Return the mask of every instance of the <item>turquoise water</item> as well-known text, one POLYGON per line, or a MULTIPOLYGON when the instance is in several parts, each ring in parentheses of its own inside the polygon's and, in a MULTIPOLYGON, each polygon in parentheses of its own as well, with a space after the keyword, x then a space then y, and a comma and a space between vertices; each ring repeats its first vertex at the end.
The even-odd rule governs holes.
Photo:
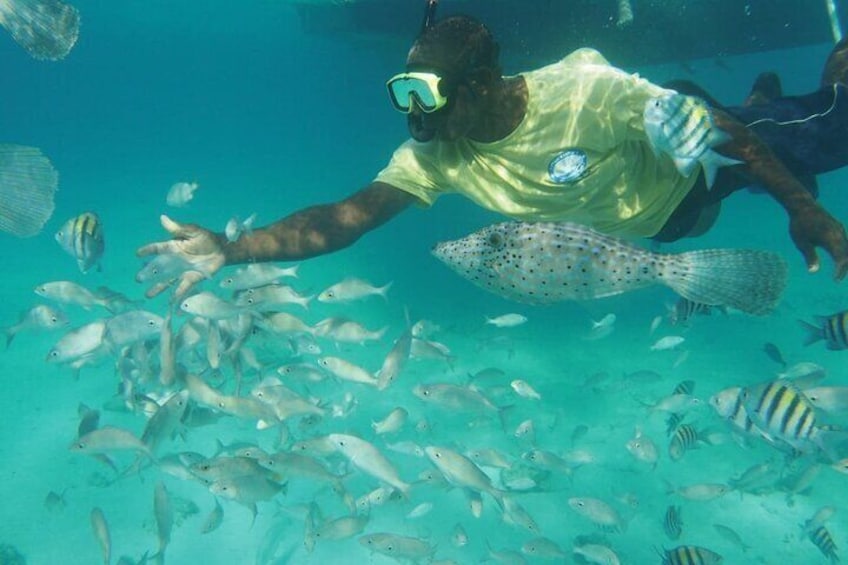
MULTIPOLYGON (((480 292, 429 256, 433 242, 464 235, 498 218, 457 198, 446 197, 430 210, 411 210, 349 249, 302 263, 294 288, 311 295, 349 275, 392 286, 385 302, 376 297, 350 305, 313 305, 308 312, 291 310, 312 324, 328 316, 349 316, 370 328, 389 327, 384 339, 365 346, 321 343, 323 350, 376 370, 410 317, 431 320, 443 328, 432 337, 451 349, 455 362, 411 360, 394 386, 381 394, 356 384, 319 383, 307 391, 329 409, 350 392, 358 403, 350 415, 308 426, 295 420, 289 430, 296 440, 335 432, 359 434, 382 448, 408 482, 432 466, 426 459, 390 452, 385 445, 405 440, 462 450, 494 447, 516 459, 530 447, 511 433, 527 417, 535 420, 538 447, 561 454, 580 449, 594 458, 569 479, 556 476, 541 489, 515 497, 537 521, 540 535, 505 523, 492 499, 485 495, 482 517, 474 519, 461 490, 416 485, 409 498, 372 508, 365 533, 385 531, 422 538, 437 547, 435 557, 476 564, 487 555, 486 545, 517 550, 537 534, 551 539, 569 555, 576 536, 590 536, 614 548, 624 563, 659 563, 654 548, 691 542, 723 554, 727 563, 817 563, 826 561, 797 527, 826 503, 839 509, 828 525, 838 547, 846 546, 846 478, 824 465, 807 490, 793 494, 780 487, 757 494, 730 493, 712 502, 689 501, 667 492, 666 486, 725 481, 768 459, 781 468, 785 455, 760 441, 743 448, 732 440, 691 451, 678 463, 667 458, 664 416, 645 409, 686 378, 696 381, 695 395, 704 400, 722 388, 766 381, 780 369, 760 351, 765 342, 777 343, 789 363, 815 362, 829 371, 824 385, 848 385, 844 353, 802 346, 804 334, 796 320, 846 309, 845 286, 832 282, 826 257, 821 275, 809 276, 787 234, 784 213, 766 197, 739 193, 726 202, 720 222, 707 236, 666 247, 670 251, 721 246, 743 246, 776 251, 789 261, 790 281, 780 308, 766 319, 734 314, 697 318, 688 329, 665 325, 649 336, 649 325, 676 297, 660 287, 595 302, 526 308, 480 292), (503 430, 497 422, 424 404, 410 392, 418 382, 466 383, 467 376, 493 366, 505 376, 480 385, 499 405, 510 405, 503 430), (628 522, 624 532, 603 533, 566 506, 569 496, 594 496, 611 504, 628 522), (661 451, 656 469, 634 460, 624 447, 637 425, 661 451), (394 437, 375 438, 370 425, 397 405, 409 410, 409 424, 394 437), (660 520, 670 503, 683 506, 684 532, 678 543, 666 539, 660 520), (608 313, 617 314, 615 332, 600 341, 586 341, 590 325, 608 313), (526 315, 526 325, 499 330, 484 324, 484 318, 510 312, 526 315), (516 377, 530 382, 543 396, 539 402, 514 396, 507 384, 516 377), (685 351, 649 351, 658 336, 683 334, 685 351), (731 527, 752 547, 745 552, 715 532, 714 522, 731 527), (450 544, 451 529, 460 522, 471 539, 462 549, 450 544), (422 519, 404 518, 416 505, 430 501, 434 509, 422 519), (655 371, 660 380, 625 379, 636 371, 655 371), (433 427, 429 434, 418 433, 413 425, 424 417, 433 427), (572 430, 587 425, 587 434, 572 443, 572 430), (593 386, 584 384, 600 372, 608 375, 593 386)), ((99 2, 78 2, 84 20, 78 45, 60 64, 34 61, 6 36, 0 37, 0 59, 5 76, 0 117, 3 141, 40 147, 61 173, 56 212, 40 236, 23 240, 0 234, 5 275, 0 325, 16 323, 19 312, 39 303, 32 287, 50 280, 73 280, 93 289, 103 285, 140 300, 145 289, 132 279, 140 264, 134 249, 165 236, 157 220, 161 213, 221 230, 230 216, 257 213, 260 226, 310 204, 333 201, 368 183, 406 136, 405 123, 387 104, 383 82, 403 65, 404 47, 305 35, 288 5, 264 2, 246 7, 176 6, 160 1, 108 7, 99 2), (52 238, 63 221, 88 209, 100 214, 107 239, 102 271, 83 275, 52 238), (186 209, 169 209, 164 202, 169 186, 178 181, 198 181, 200 188, 186 209)), ((223 499, 224 523, 209 535, 198 532, 215 499, 205 486, 151 469, 114 481, 115 473, 96 459, 71 453, 79 402, 101 410, 100 423, 142 433, 144 415, 107 409, 119 383, 111 358, 84 369, 76 381, 70 369, 45 363, 44 357, 61 334, 21 333, 0 357, 4 386, 0 401, 0 499, 5 509, 0 525, 0 543, 15 545, 31 563, 98 563, 102 559, 88 520, 92 507, 102 508, 111 529, 112 557, 152 555, 158 546, 153 511, 153 485, 163 480, 177 507, 195 503, 198 512, 177 520, 166 555, 168 563, 389 563, 391 559, 371 554, 354 539, 320 542, 311 554, 303 547, 305 506, 314 500, 328 518, 348 511, 326 485, 292 478, 286 494, 260 504, 255 524, 246 507, 223 499), (49 492, 64 493, 65 507, 48 509, 43 502, 49 492)), ((657 83, 678 76, 694 79, 722 101, 741 102, 759 70, 779 70, 787 93, 807 92, 816 84, 829 44, 729 58, 721 68, 711 59, 688 62, 692 73, 675 64, 634 69, 657 83)), ((211 457, 217 440, 259 443, 266 450, 275 449, 277 430, 256 431, 252 421, 229 418, 189 431, 163 449, 163 453, 191 450, 211 457)), ((838 218, 848 218, 845 171, 820 176, 821 200, 838 218)), ((270 373, 286 359, 286 340, 257 340, 253 346, 270 373)), ((351 468, 344 484, 357 498, 377 487, 379 482, 351 468)), ((688 418, 700 428, 728 432, 707 405, 688 418)), ((105 315, 103 311, 67 307, 73 328, 105 315)), ((144 303, 143 308, 164 315, 168 302, 162 297, 144 303)), ((224 364, 225 390, 232 393, 232 369, 224 364)), ((132 463, 132 456, 117 454, 119 468, 132 463)), ((344 470, 337 458, 330 457, 331 470, 344 470)), ((249 370, 247 389, 259 379, 249 370)))

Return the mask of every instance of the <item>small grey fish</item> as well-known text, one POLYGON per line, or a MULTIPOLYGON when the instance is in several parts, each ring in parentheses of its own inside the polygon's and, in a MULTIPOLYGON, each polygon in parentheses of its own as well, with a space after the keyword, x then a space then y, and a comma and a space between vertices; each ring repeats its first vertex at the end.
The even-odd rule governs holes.
POLYGON ((94 507, 91 511, 90 518, 92 529, 101 548, 104 564, 109 565, 111 558, 111 538, 108 524, 102 510, 98 507, 94 507))
POLYGON ((27 330, 49 330, 61 328, 67 326, 69 322, 64 312, 57 308, 47 305, 37 305, 22 314, 17 324, 4 329, 6 336, 6 346, 8 347, 19 332, 27 330))
POLYGON ((105 248, 102 225, 96 213, 86 212, 66 221, 62 227, 55 235, 55 239, 66 252, 76 259, 80 271, 85 273, 97 263, 99 269, 99 264, 105 248))
POLYGON ((632 245, 624 240, 607 236, 584 226, 567 222, 504 222, 487 227, 457 240, 438 243, 431 252, 460 275, 483 289, 508 299, 533 304, 547 304, 565 300, 586 300, 615 295, 658 284, 665 285, 686 298, 700 303, 732 307, 750 314, 763 315, 773 310, 779 300, 786 282, 787 266, 782 257, 770 252, 751 250, 721 249, 694 251, 677 254, 659 254, 632 245))
POLYGON ((762 350, 771 360, 785 368, 787 364, 779 348, 773 343, 768 342, 763 345, 762 350))
POLYGON ((730 136, 715 126, 710 110, 705 101, 696 97, 683 95, 673 91, 669 91, 663 95, 647 100, 644 111, 644 129, 655 155, 666 154, 673 160, 676 168, 682 175, 689 177, 700 163, 703 169, 707 187, 712 186, 719 167, 744 164, 740 161, 725 157, 713 151, 714 147, 730 141, 730 136))

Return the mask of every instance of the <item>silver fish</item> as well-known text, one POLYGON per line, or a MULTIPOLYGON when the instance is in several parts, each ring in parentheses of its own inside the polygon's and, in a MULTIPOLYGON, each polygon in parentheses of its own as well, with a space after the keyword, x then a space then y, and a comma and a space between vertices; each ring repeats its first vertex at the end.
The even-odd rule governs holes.
POLYGON ((581 225, 565 222, 504 222, 484 228, 461 239, 437 244, 432 251, 434 255, 463 277, 484 289, 511 300, 533 304, 546 304, 566 300, 586 300, 619 294, 657 284, 665 285, 688 299, 707 304, 725 305, 756 316, 771 312, 779 300, 786 282, 787 267, 781 256, 765 251, 725 249, 695 251, 677 254, 659 254, 635 246, 623 240, 607 236, 581 225))
POLYGON ((18 323, 14 325, 4 329, 6 336, 6 346, 8 347, 14 338, 19 332, 27 330, 48 330, 61 328, 68 325, 68 319, 62 310, 46 305, 37 305, 22 314, 18 323))
POLYGON ((171 186, 166 197, 166 202, 169 206, 176 207, 183 207, 190 201, 193 199, 194 193, 199 187, 198 183, 194 182, 178 182, 171 186))
POLYGON ((713 185, 717 169, 721 167, 742 164, 741 161, 725 157, 711 149, 730 140, 730 136, 715 126, 709 108, 703 100, 695 97, 682 95, 673 91, 669 91, 663 95, 646 101, 643 117, 645 132, 652 149, 656 155, 665 154, 672 158, 677 169, 682 175, 689 177, 698 165, 702 165, 708 189, 713 185))
POLYGON ((223 279, 220 284, 221 288, 233 290, 244 290, 274 283, 279 279, 285 277, 297 277, 297 273, 299 265, 284 268, 270 263, 252 263, 244 267, 238 269, 230 276, 223 279))
POLYGON ((361 279, 350 277, 330 286, 318 294, 318 301, 326 303, 334 303, 347 302, 357 300, 374 295, 378 295, 387 301, 387 293, 393 283, 392 281, 381 287, 374 286, 369 282, 361 279))
POLYGON ((244 220, 240 220, 238 216, 234 216, 229 219, 225 227, 225 236, 228 242, 232 243, 238 240, 243 234, 250 235, 252 232, 252 227, 256 217, 256 213, 254 213, 244 220))
POLYGON ((94 264, 99 264, 105 248, 102 225, 96 213, 86 212, 66 221, 62 227, 55 235, 55 239, 66 252, 76 259, 80 271, 86 273, 94 264))
POLYGON ((108 524, 102 510, 98 507, 91 509, 90 518, 91 526, 97 540, 101 548, 104 564, 109 565, 111 558, 111 538, 108 524))

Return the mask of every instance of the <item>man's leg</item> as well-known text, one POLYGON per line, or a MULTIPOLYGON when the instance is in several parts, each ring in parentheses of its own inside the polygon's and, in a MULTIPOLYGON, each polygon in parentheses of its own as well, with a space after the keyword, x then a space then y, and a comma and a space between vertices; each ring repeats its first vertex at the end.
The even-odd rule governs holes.
POLYGON ((761 73, 755 80, 750 92, 743 105, 746 106, 762 105, 782 96, 782 89, 781 82, 777 74, 769 71, 761 73))

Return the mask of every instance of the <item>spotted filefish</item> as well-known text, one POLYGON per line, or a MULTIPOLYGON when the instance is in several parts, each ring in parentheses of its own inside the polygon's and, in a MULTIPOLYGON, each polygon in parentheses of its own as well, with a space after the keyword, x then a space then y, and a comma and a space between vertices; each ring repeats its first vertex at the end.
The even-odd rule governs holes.
POLYGON ((656 155, 665 154, 672 158, 677 169, 682 175, 689 177, 699 164, 703 167, 707 188, 712 187, 717 170, 721 167, 742 164, 741 161, 725 157, 711 149, 730 140, 730 136, 715 126, 712 116, 706 102, 696 97, 683 95, 673 91, 669 91, 662 95, 649 99, 646 103, 643 114, 645 131, 650 145, 656 155))
POLYGON ((547 304, 565 300, 586 300, 615 295, 658 284, 667 286, 685 298, 704 304, 728 306, 751 314, 762 315, 769 313, 778 302, 786 282, 787 268, 783 258, 773 253, 754 250, 721 249, 694 251, 677 254, 655 253, 574 223, 564 222, 504 222, 487 227, 457 240, 438 243, 431 253, 464 278, 484 289, 511 300, 532 304, 547 304))
POLYGON ((80 271, 85 273, 94 265, 99 263, 105 249, 103 234, 103 229, 97 214, 90 212, 86 212, 66 221, 61 228, 55 235, 55 239, 66 252, 76 259, 80 271))

